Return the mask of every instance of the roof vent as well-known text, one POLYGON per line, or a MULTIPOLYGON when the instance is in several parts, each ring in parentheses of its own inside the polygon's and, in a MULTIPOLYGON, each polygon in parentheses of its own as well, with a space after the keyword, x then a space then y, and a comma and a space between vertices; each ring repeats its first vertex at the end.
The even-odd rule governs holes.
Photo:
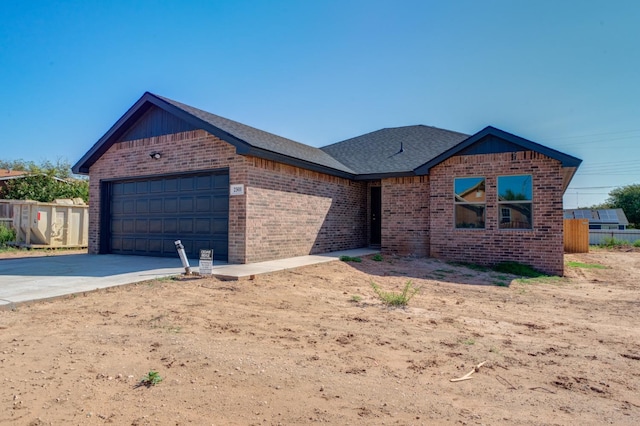
POLYGON ((401 146, 399 152, 400 153, 404 152, 403 143, 404 142, 401 142, 401 146))

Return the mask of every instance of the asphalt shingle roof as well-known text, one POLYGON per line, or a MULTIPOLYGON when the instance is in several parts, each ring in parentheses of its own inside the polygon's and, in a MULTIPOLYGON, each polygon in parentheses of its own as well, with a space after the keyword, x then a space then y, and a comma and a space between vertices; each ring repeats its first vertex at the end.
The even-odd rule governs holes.
POLYGON ((280 154, 297 159, 353 174, 354 171, 326 152, 318 148, 307 145, 234 121, 158 95, 152 95, 220 129, 238 139, 254 147, 280 154))
POLYGON ((359 174, 380 174, 409 172, 436 157, 469 137, 465 134, 424 125, 416 125, 394 128, 386 128, 320 148, 325 152, 329 154, 359 174))
POLYGON ((427 174, 430 167, 473 144, 490 134, 528 149, 538 151, 553 158, 559 159, 569 171, 565 178, 565 189, 581 160, 489 126, 472 136, 457 132, 424 125, 418 125, 383 129, 320 148, 309 146, 193 107, 176 101, 146 92, 73 167, 74 173, 88 173, 91 166, 153 105, 175 115, 195 128, 201 128, 235 146, 238 154, 260 157, 312 170, 353 179, 377 179, 383 176, 395 175, 400 176, 427 174))

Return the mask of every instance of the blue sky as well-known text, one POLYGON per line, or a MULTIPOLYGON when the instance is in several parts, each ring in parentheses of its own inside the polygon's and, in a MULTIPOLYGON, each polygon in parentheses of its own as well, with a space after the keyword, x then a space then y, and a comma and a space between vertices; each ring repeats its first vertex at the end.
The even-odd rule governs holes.
POLYGON ((245 1, 26 1, 3 0, 0 13, 0 160, 66 160, 74 164, 146 90, 313 146, 322 146, 385 127, 424 124, 473 134, 489 124, 583 159, 583 163, 565 196, 565 208, 601 203, 612 188, 640 182, 640 2, 579 0, 439 1, 353 1, 349 0, 245 1))

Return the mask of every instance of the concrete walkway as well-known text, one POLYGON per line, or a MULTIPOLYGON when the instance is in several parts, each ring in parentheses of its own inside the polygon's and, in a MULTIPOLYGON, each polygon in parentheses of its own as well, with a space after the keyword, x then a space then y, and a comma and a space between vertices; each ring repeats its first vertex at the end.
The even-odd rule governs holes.
MULTIPOLYGON (((9 259, 0 259, 0 308, 12 307, 16 303, 46 299, 121 285, 182 274, 184 270, 178 258, 164 258, 137 256, 79 254, 9 259)), ((341 256, 363 256, 378 253, 375 249, 357 249, 317 255, 313 255, 242 265, 229 265, 215 261, 212 274, 221 279, 231 280, 250 279, 257 275, 337 260, 341 256)), ((198 272, 198 261, 190 260, 192 271, 198 272)))

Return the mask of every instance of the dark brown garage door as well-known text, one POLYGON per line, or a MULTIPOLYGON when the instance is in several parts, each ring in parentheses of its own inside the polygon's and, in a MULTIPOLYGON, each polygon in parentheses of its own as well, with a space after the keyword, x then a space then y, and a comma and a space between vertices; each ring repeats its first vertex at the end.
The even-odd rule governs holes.
POLYGON ((228 254, 229 178, 227 172, 166 176, 136 180, 111 182, 108 190, 110 201, 109 223, 110 239, 109 253, 121 254, 178 257, 174 242, 180 239, 190 259, 198 258, 200 249, 214 249, 215 259, 227 261, 228 254))

